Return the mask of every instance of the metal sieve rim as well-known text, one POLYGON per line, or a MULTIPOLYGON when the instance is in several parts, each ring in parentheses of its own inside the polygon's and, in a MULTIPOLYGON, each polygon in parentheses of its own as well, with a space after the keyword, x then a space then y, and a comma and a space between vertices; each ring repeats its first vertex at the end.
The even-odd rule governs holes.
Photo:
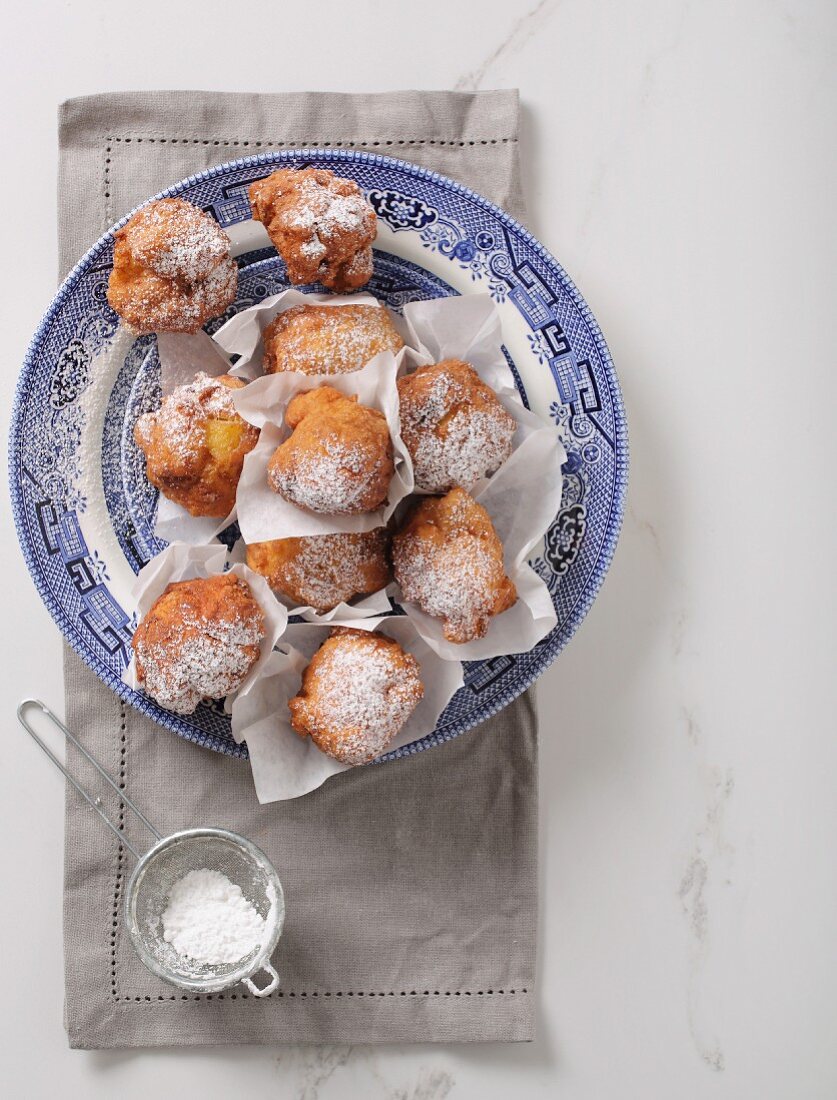
POLYGON ((262 850, 246 838, 227 829, 212 827, 197 827, 179 830, 164 837, 152 846, 138 861, 127 884, 123 916, 125 925, 135 950, 143 964, 159 978, 171 985, 192 992, 219 992, 255 975, 272 954, 281 935, 285 914, 284 893, 277 872, 262 850), (161 965, 144 947, 136 911, 136 902, 140 883, 150 862, 163 850, 187 839, 210 838, 221 839, 245 850, 254 861, 263 866, 275 890, 278 913, 272 931, 253 960, 221 979, 178 977, 161 965))

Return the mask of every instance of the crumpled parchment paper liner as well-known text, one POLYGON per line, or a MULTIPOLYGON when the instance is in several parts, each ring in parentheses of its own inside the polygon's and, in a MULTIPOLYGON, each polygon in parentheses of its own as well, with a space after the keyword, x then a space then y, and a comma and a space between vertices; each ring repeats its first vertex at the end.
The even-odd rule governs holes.
POLYGON ((351 604, 341 602, 328 612, 320 612, 309 606, 291 606, 290 601, 284 599, 280 593, 276 593, 278 599, 288 607, 289 615, 302 617, 308 622, 316 624, 332 624, 340 622, 346 625, 355 624, 355 620, 390 614, 391 610, 391 603, 385 587, 351 604))
MULTIPOLYGON (((220 544, 197 546, 181 543, 172 543, 140 570, 132 588, 132 594, 136 601, 138 621, 142 619, 170 583, 214 575, 223 572, 228 559, 226 548, 220 544)), ((247 690, 263 675, 270 654, 287 627, 288 611, 277 599, 264 578, 250 570, 245 564, 237 562, 228 570, 249 583, 254 597, 265 614, 266 632, 260 648, 260 656, 238 691, 247 690)), ((122 675, 122 681, 135 690, 143 690, 137 681, 134 655, 122 675)), ((232 704, 232 695, 225 703, 228 710, 232 704)))
POLYGON ((403 308, 404 340, 425 362, 436 363, 453 358, 468 362, 486 383, 500 396, 510 396, 522 405, 513 376, 502 350, 502 333, 499 313, 489 294, 481 293, 425 300, 408 303, 403 308))
MULTIPOLYGON (((232 704, 233 735, 238 742, 246 740, 258 799, 262 803, 295 798, 317 788, 330 777, 349 768, 320 751, 309 738, 302 738, 291 727, 287 703, 299 690, 303 670, 329 633, 330 626, 290 623, 281 641, 280 648, 270 656, 262 676, 248 688, 239 692, 232 704)), ((349 625, 362 629, 377 629, 393 638, 419 662, 425 694, 408 721, 386 751, 408 744, 433 732, 441 714, 454 694, 464 683, 461 663, 440 659, 417 633, 412 623, 403 616, 330 624, 349 625)))

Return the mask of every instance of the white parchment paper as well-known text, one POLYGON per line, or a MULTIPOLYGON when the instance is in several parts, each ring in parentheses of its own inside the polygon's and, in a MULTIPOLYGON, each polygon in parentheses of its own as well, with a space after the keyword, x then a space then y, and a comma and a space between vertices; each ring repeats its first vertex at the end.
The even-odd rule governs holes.
MULTIPOLYGON (((220 545, 195 546, 181 543, 172 543, 144 567, 137 576, 132 589, 136 602, 138 618, 142 619, 170 583, 212 576, 223 572, 228 559, 226 548, 220 545)), ((250 570, 244 563, 237 562, 228 569, 249 584, 254 597, 264 613, 266 622, 266 631, 260 649, 260 656, 238 691, 248 690, 263 675, 269 656, 287 627, 288 611, 277 599, 264 578, 250 570)), ((136 676, 134 655, 122 675, 123 682, 135 690, 142 690, 136 676)), ((232 705, 232 697, 227 698, 227 708, 232 705)))
POLYGON ((259 378, 234 394, 234 404, 242 417, 261 429, 260 442, 245 458, 237 495, 238 522, 245 542, 252 543, 280 538, 318 535, 336 532, 357 532, 368 531, 385 524, 400 501, 413 490, 412 464, 400 434, 399 405, 396 378, 404 353, 381 352, 360 370, 342 375, 308 375, 295 372, 281 372, 259 378), (393 446, 395 472, 391 482, 386 506, 373 512, 359 515, 327 515, 310 513, 291 503, 269 488, 266 469, 275 450, 291 434, 284 422, 284 413, 288 403, 295 394, 317 388, 326 383, 346 395, 356 395, 360 404, 377 409, 385 415, 393 446))
POLYGON ((163 397, 171 394, 176 387, 190 384, 200 371, 212 377, 217 377, 231 372, 229 358, 215 340, 203 331, 192 334, 159 333, 156 338, 161 371, 161 382, 163 397))
POLYGON ((404 341, 416 351, 423 362, 437 363, 454 357, 472 365, 483 381, 499 395, 511 397, 522 406, 513 376, 502 350, 502 333, 499 312, 489 294, 482 293, 448 297, 408 303, 403 307, 404 341))
POLYGON ((328 612, 319 612, 308 605, 294 606, 282 597, 281 593, 276 593, 278 599, 288 607, 289 615, 302 617, 308 622, 317 624, 334 624, 338 622, 348 625, 356 625, 355 620, 388 614, 392 611, 391 603, 385 587, 350 604, 341 602, 328 612))
MULTIPOLYGON (((262 803, 294 798, 317 788, 331 776, 349 768, 319 751, 309 737, 302 738, 291 727, 287 703, 299 690, 303 670, 329 633, 330 627, 311 624, 289 624, 278 650, 271 655, 260 678, 237 694, 232 706, 233 735, 238 742, 246 740, 258 799, 262 803)), ((418 661, 425 694, 408 721, 386 751, 408 744, 433 732, 444 708, 463 683, 463 671, 460 662, 440 659, 418 634, 412 623, 403 616, 383 619, 368 619, 347 624, 360 629, 376 629, 393 638, 418 661)))

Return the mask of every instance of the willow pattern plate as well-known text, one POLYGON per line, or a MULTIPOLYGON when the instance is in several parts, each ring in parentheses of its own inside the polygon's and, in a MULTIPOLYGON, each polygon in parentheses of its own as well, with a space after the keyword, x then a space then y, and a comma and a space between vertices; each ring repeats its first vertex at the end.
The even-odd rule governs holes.
MULTIPOLYGON (((181 196, 209 212, 231 236, 240 268, 239 295, 233 307, 207 329, 213 332, 229 315, 287 287, 285 269, 259 224, 250 220, 247 186, 280 165, 318 165, 357 180, 379 216, 374 277, 368 289, 396 312, 411 300, 488 291, 500 309, 506 352, 524 404, 562 427, 567 454, 563 503, 532 564, 551 590, 558 624, 533 650, 466 665, 465 686, 454 696, 432 734, 381 759, 413 753, 446 741, 480 722, 516 698, 559 654, 591 606, 610 562, 620 528, 627 478, 627 432, 618 383, 602 333, 584 300, 562 268, 522 226, 481 196, 434 172, 398 160, 351 150, 315 149, 264 154, 223 164, 176 184, 161 194, 181 196)), ((152 533, 157 494, 148 484, 131 436, 134 419, 158 398, 159 365, 154 337, 131 338, 120 327, 105 298, 115 233, 127 216, 96 243, 65 280, 31 342, 18 384, 10 437, 11 496, 21 547, 41 597, 70 644, 109 687, 144 714, 189 740, 227 754, 246 756, 246 747, 234 744, 222 705, 202 705, 191 717, 172 714, 121 682, 136 621, 130 590, 136 572, 164 546, 152 533)))

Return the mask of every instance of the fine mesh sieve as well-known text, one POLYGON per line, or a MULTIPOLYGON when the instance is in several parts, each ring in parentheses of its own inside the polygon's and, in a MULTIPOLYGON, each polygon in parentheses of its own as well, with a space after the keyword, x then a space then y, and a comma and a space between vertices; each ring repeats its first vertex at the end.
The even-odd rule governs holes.
POLYGON ((216 992, 242 981, 253 994, 263 996, 275 989, 280 979, 268 960, 280 936, 284 914, 282 888, 275 871, 262 852, 243 837, 223 829, 198 828, 180 831, 163 838, 140 859, 127 886, 125 908, 126 925, 138 955, 147 967, 161 978, 184 989, 197 992, 216 992), (241 889, 245 898, 265 921, 264 939, 249 955, 232 964, 213 964, 199 963, 179 954, 162 936, 162 915, 173 887, 187 872, 204 868, 220 872, 241 889), (270 984, 259 990, 250 978, 261 969, 271 976, 270 984))
POLYGON ((20 703, 16 713, 21 724, 74 787, 138 861, 125 892, 125 923, 138 957, 151 972, 176 987, 193 992, 217 992, 242 982, 254 996, 266 996, 279 985, 279 976, 269 961, 281 933, 285 913, 282 887, 276 871, 262 851, 245 838, 224 829, 207 827, 187 829, 162 837, 101 766, 48 707, 39 700, 27 699, 20 703), (241 889, 243 896, 266 922, 262 942, 245 957, 231 964, 202 963, 178 953, 163 937, 162 916, 174 885, 188 872, 203 869, 218 871, 241 889), (24 714, 29 707, 36 708, 58 727, 116 792, 157 841, 142 855, 121 829, 105 813, 99 800, 92 797, 75 779, 29 724, 24 714), (270 979, 261 989, 251 979, 262 970, 270 979))

